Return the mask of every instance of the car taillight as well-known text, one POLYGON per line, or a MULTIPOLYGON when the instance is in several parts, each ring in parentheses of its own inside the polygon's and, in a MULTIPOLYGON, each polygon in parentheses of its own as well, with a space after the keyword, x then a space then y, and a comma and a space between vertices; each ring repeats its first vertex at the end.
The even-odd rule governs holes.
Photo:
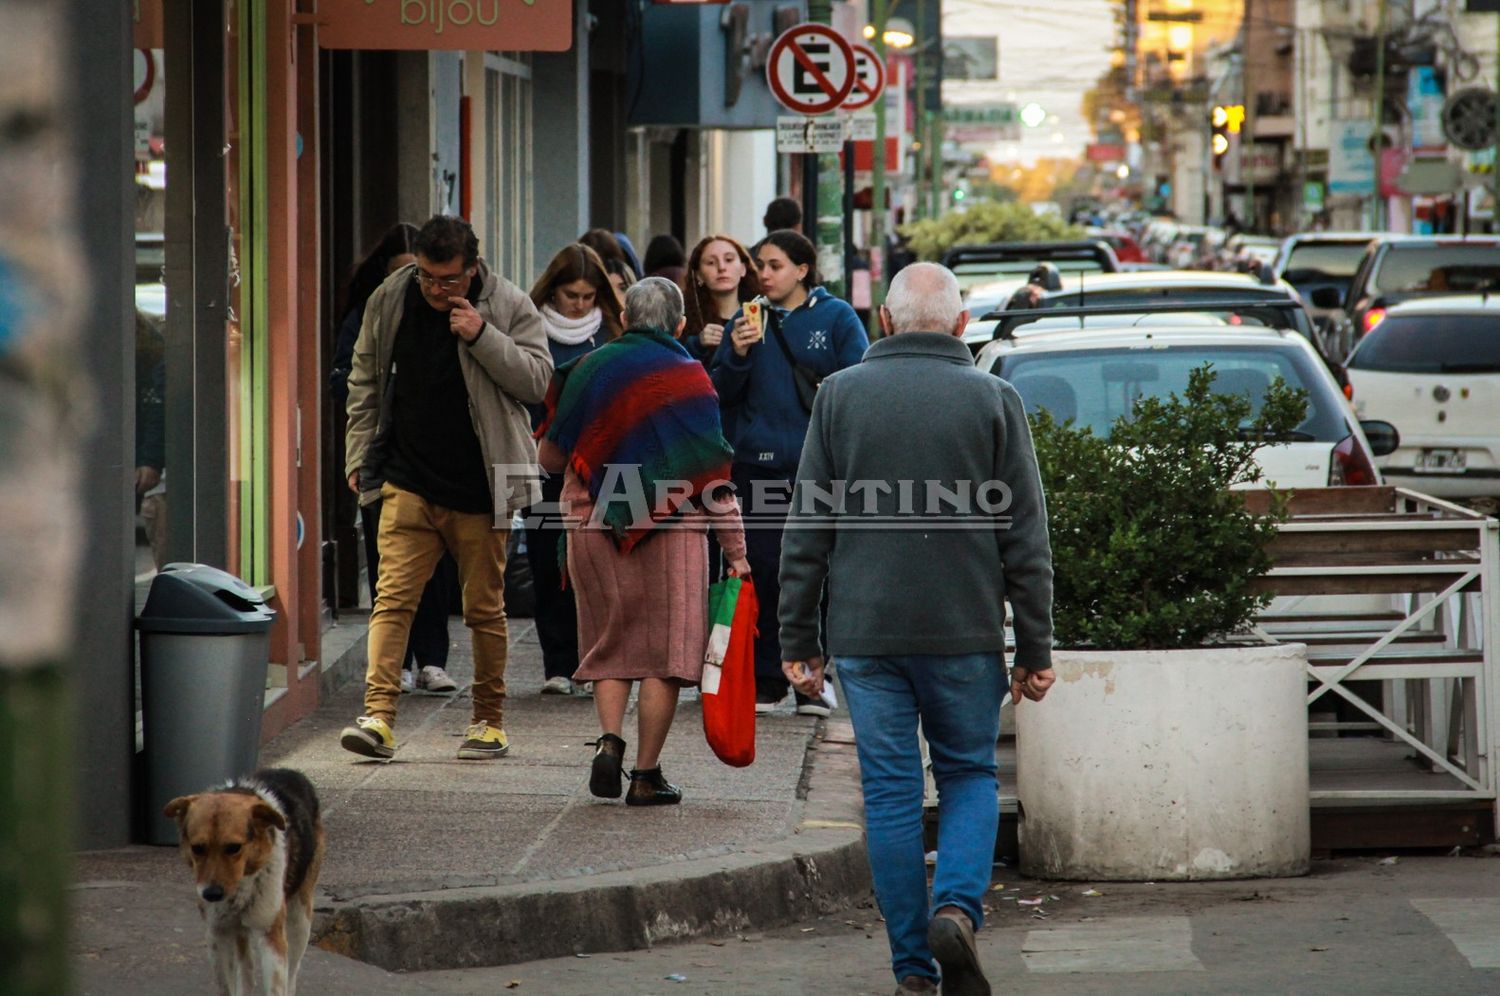
POLYGON ((1353 434, 1345 438, 1333 448, 1328 482, 1330 486, 1362 486, 1379 484, 1378 479, 1372 460, 1353 434))
POLYGON ((1363 331, 1367 333, 1372 330, 1381 323, 1386 316, 1386 309, 1382 308, 1372 308, 1364 315, 1364 327, 1363 331))
POLYGON ((1343 387, 1343 392, 1347 400, 1352 401, 1354 394, 1354 389, 1352 383, 1346 383, 1343 387))

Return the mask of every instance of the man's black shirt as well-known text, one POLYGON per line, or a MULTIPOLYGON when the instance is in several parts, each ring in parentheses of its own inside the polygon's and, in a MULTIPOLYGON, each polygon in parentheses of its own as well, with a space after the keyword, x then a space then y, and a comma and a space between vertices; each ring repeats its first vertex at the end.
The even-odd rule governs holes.
MULTIPOLYGON (((473 425, 468 394, 458 356, 460 338, 450 330, 449 315, 428 305, 414 279, 406 293, 403 316, 393 347, 393 419, 385 476, 392 484, 415 493, 439 506, 466 513, 490 513, 494 506, 480 443, 473 425)), ((473 294, 477 279, 471 283, 470 300, 473 294)))

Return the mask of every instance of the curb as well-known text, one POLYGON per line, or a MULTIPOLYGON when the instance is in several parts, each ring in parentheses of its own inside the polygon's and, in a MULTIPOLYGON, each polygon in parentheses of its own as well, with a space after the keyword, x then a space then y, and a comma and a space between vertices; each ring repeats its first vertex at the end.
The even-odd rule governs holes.
POLYGON ((857 764, 847 723, 831 723, 810 743, 806 760, 808 789, 799 826, 790 837, 732 855, 565 880, 360 898, 318 910, 312 938, 321 948, 395 972, 496 966, 580 954, 641 949, 665 941, 718 936, 772 928, 841 909, 869 896, 871 886, 864 842, 857 764))

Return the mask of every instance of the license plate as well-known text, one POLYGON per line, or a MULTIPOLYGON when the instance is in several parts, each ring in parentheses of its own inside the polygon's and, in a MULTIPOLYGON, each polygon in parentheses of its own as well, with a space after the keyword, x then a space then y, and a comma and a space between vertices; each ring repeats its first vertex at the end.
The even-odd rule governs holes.
POLYGON ((1453 449, 1423 449, 1417 460, 1415 469, 1430 473, 1463 473, 1466 468, 1466 455, 1464 451, 1453 449))

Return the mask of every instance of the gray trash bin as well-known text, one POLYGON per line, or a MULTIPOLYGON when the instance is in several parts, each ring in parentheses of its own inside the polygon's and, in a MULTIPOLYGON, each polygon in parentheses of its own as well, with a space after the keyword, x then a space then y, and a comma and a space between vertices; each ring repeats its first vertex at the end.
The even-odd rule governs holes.
POLYGON ((166 803, 177 796, 191 794, 256 769, 269 655, 269 631, 276 615, 257 591, 231 574, 202 564, 167 564, 153 580, 145 605, 137 621, 141 646, 142 721, 144 734, 145 822, 147 842, 164 846, 178 843, 176 823, 160 814, 166 803))

